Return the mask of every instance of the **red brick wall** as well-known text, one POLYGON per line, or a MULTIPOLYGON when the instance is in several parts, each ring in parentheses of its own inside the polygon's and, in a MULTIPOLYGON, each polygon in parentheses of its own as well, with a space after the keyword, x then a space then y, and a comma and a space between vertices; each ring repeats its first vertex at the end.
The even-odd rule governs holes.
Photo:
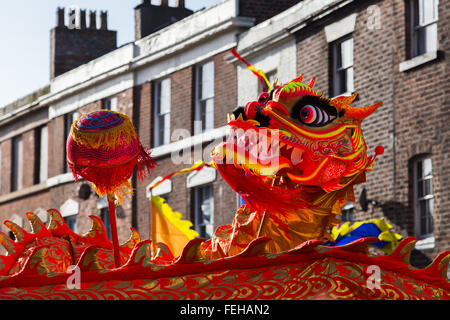
POLYGON ((63 164, 64 142, 64 134, 62 134, 64 131, 64 117, 60 116, 51 120, 48 124, 49 148, 48 163, 49 161, 48 173, 48 177, 52 177, 63 173, 63 164))
POLYGON ((303 74, 303 81, 308 83, 312 76, 316 78, 314 86, 314 89, 319 92, 323 92, 325 96, 329 96, 329 76, 328 59, 329 50, 324 31, 315 29, 303 32, 297 36, 297 75, 303 74))
POLYGON ((2 156, 1 163, 1 188, 0 190, 2 195, 10 193, 11 187, 11 150, 12 146, 11 139, 4 141, 1 144, 1 158, 2 156))
MULTIPOLYGON (((414 234, 414 211, 412 207, 413 197, 412 169, 409 165, 416 156, 423 154, 431 155, 433 170, 434 215, 434 234, 436 245, 434 249, 423 252, 428 259, 433 258, 437 253, 450 249, 450 203, 449 199, 450 189, 449 181, 450 177, 449 146, 450 129, 449 122, 449 96, 448 85, 450 79, 447 58, 440 54, 440 59, 408 71, 395 73, 395 93, 394 97, 396 129, 396 197, 398 201, 405 205, 396 213, 402 216, 409 234, 414 234)), ((408 59, 408 54, 405 19, 406 9, 403 2, 396 2, 394 6, 394 26, 397 31, 395 35, 395 41, 396 49, 394 57, 395 67, 401 62, 408 59)), ((449 3, 445 1, 439 1, 438 39, 441 52, 448 52, 450 48, 450 41, 447 36, 450 25, 449 3)), ((429 262, 423 255, 418 255, 418 259, 424 263, 429 262)))
MULTIPOLYGON (((383 105, 363 122, 363 130, 369 155, 374 154, 374 148, 378 145, 384 146, 385 153, 378 157, 373 172, 367 173, 367 182, 356 187, 355 194, 357 199, 363 186, 366 186, 368 198, 378 201, 379 205, 375 207, 369 206, 368 212, 363 212, 357 202, 354 220, 383 217, 394 226, 394 230, 405 236, 414 236, 414 221, 413 194, 411 159, 418 155, 426 153, 431 154, 433 165, 434 219, 435 249, 423 251, 414 251, 413 263, 422 266, 438 253, 450 249, 449 222, 449 156, 448 139, 449 135, 448 114, 448 89, 449 77, 444 57, 406 72, 399 72, 399 64, 407 59, 406 13, 404 1, 374 1, 364 5, 358 4, 350 10, 344 9, 334 14, 325 24, 337 21, 353 12, 357 13, 355 30, 352 35, 354 42, 354 86, 360 97, 352 104, 358 108, 383 100, 383 105), (373 11, 368 10, 369 5, 376 5, 380 15, 380 28, 370 28, 368 23, 373 11)), ((323 25, 312 25, 297 35, 297 73, 304 73, 307 82, 311 76, 316 76, 315 88, 329 96, 330 81, 329 70, 330 61, 323 25)), ((440 50, 449 51, 449 41, 445 34, 449 27, 449 14, 445 4, 441 2, 439 6, 439 18, 438 29, 440 50)))
POLYGON ((185 129, 193 133, 193 113, 192 111, 194 107, 194 67, 187 67, 170 75, 171 81, 171 131, 178 129, 185 129))

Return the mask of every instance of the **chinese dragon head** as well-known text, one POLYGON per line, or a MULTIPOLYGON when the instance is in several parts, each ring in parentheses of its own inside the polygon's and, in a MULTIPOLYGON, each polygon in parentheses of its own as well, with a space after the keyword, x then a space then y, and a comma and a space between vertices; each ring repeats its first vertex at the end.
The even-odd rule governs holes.
MULTIPOLYGON (((238 108, 230 115, 228 124, 232 129, 227 141, 217 146, 212 155, 216 168, 235 191, 241 195, 247 204, 241 208, 234 226, 219 228, 219 233, 210 241, 220 243, 225 250, 234 253, 253 236, 266 236, 272 239, 267 246, 269 252, 280 252, 307 240, 330 238, 327 229, 339 222, 335 217, 347 201, 354 201, 353 184, 365 182, 365 172, 372 170, 375 156, 368 156, 366 144, 363 137, 361 126, 362 121, 380 106, 381 102, 365 107, 354 107, 350 105, 356 99, 356 94, 328 99, 313 89, 314 77, 307 85, 301 81, 304 77, 300 76, 284 84, 275 84, 270 92, 263 92, 256 101, 250 102, 243 108, 238 108), (223 242, 224 234, 231 233, 233 240, 223 242), (236 232, 241 229, 246 232, 236 232)), ((383 147, 379 146, 374 150, 377 155, 383 153, 383 147)), ((230 239, 228 234, 225 238, 230 239)))

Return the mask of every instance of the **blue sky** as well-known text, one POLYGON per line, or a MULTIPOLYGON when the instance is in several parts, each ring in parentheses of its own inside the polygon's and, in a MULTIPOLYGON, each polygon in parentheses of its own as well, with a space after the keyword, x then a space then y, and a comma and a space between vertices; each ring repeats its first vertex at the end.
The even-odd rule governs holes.
MULTIPOLYGON (((118 32, 118 46, 134 40, 134 7, 139 4, 141 0, 42 0, 23 0, 19 1, 0 1, 0 37, 2 44, 0 48, 0 106, 3 106, 49 83, 50 29, 56 25, 56 10, 58 6, 67 8, 73 6, 90 10, 108 10, 108 28, 118 32)), ((194 11, 219 3, 222 0, 185 0, 186 7, 194 11)), ((153 4, 158 4, 160 0, 152 0, 153 4)), ((169 0, 169 5, 174 5, 174 0, 169 0)))

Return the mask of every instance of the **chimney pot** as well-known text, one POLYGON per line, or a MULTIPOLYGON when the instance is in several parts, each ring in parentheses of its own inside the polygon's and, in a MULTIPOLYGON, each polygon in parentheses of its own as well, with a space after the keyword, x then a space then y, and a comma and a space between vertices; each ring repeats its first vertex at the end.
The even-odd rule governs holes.
POLYGON ((67 25, 69 29, 76 29, 76 9, 72 8, 69 9, 68 20, 68 25, 67 25))
POLYGON ((169 5, 168 0, 161 0, 160 3, 161 6, 168 6, 169 5))
POLYGON ((177 0, 176 3, 176 7, 183 8, 185 8, 185 0, 177 0))
POLYGON ((103 30, 107 30, 107 11, 101 11, 100 14, 101 25, 100 29, 103 30))
POLYGON ((62 8, 58 7, 57 10, 57 27, 64 27, 65 25, 65 9, 63 6, 62 8))
POLYGON ((90 11, 89 14, 90 18, 89 25, 89 29, 95 29, 93 30, 97 29, 96 16, 96 11, 90 11))
POLYGON ((87 24, 86 23, 86 9, 80 9, 79 16, 80 20, 79 24, 80 22, 80 29, 86 29, 87 24))

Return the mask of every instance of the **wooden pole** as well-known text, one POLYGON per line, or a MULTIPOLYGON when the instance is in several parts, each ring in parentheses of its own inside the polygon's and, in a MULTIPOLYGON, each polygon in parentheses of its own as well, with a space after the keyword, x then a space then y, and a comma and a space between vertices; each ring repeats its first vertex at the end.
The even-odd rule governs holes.
POLYGON ((120 261, 120 255, 118 237, 116 221, 115 202, 115 197, 113 193, 109 193, 108 196, 108 204, 110 221, 111 235, 113 245, 114 259, 115 263, 115 267, 118 268, 121 266, 120 261))
POLYGON ((151 242, 152 252, 155 252, 157 249, 155 241, 156 241, 155 218, 155 214, 152 209, 153 205, 153 198, 152 191, 150 188, 149 192, 150 190, 150 238, 151 242))

